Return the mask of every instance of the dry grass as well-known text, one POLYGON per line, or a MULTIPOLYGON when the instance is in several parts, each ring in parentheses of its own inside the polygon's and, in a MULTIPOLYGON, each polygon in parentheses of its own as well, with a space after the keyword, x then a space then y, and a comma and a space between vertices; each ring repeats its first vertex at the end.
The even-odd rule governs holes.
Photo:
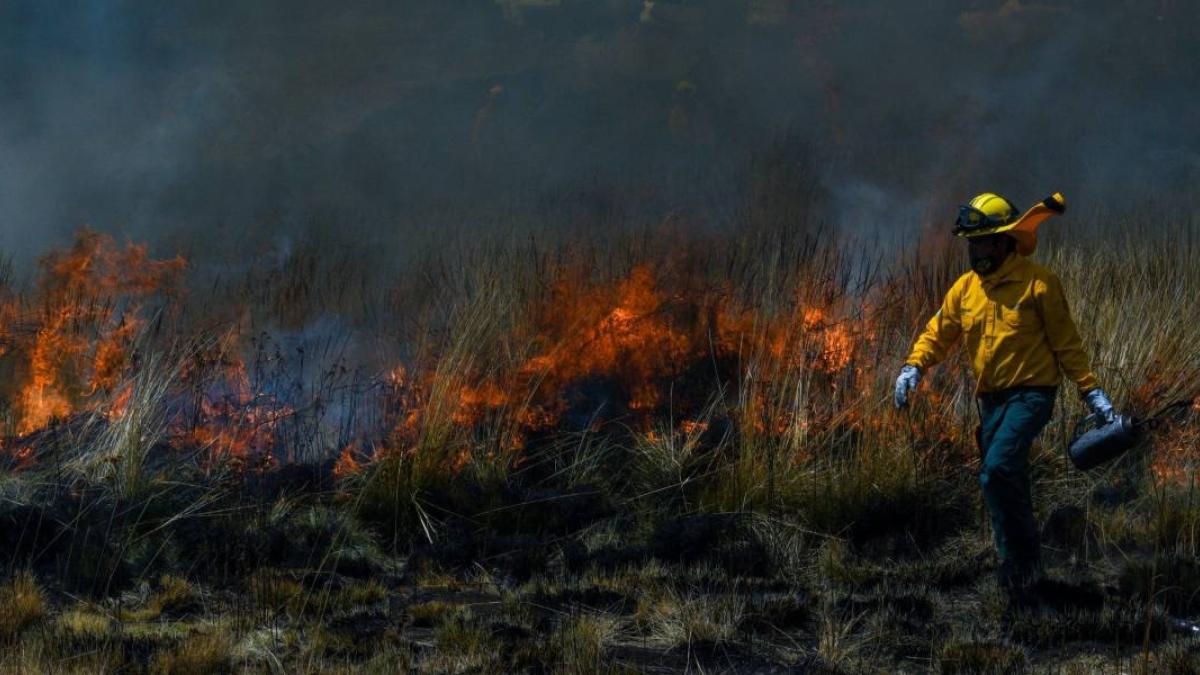
POLYGON ((1026 672, 1028 667, 1026 657, 1023 651, 1015 646, 996 641, 952 639, 942 645, 938 651, 936 663, 937 672, 946 674, 1005 675, 1026 672))
POLYGON ((871 637, 864 636, 859 629, 863 619, 863 613, 853 614, 842 609, 836 608, 827 603, 821 610, 815 636, 815 651, 825 662, 840 668, 856 669, 862 664, 861 655, 871 637))
POLYGON ((457 610, 454 604, 435 600, 407 606, 407 612, 416 626, 433 626, 441 623, 445 617, 457 610))
POLYGON ((150 664, 150 672, 156 675, 202 675, 228 671, 231 666, 231 652, 233 645, 230 637, 220 632, 194 634, 186 638, 176 646, 157 653, 150 664))
POLYGON ((494 672, 500 669, 497 660, 498 655, 490 633, 471 611, 466 610, 445 615, 434 631, 434 639, 438 648, 422 659, 418 669, 425 670, 461 672, 473 670, 477 671, 494 672))
POLYGON ((26 570, 21 570, 0 587, 0 641, 6 644, 17 639, 24 630, 39 623, 46 617, 48 610, 46 599, 31 573, 26 570))
POLYGON ((159 580, 158 587, 139 608, 121 608, 118 613, 120 620, 130 622, 145 622, 157 620, 165 616, 176 618, 190 612, 194 612, 201 608, 199 592, 187 579, 166 575, 159 580))
POLYGON ((745 599, 733 596, 698 594, 692 595, 669 591, 650 606, 645 622, 649 636, 653 641, 671 648, 688 648, 695 645, 719 645, 735 640, 745 614, 745 599))
POLYGON ((558 626, 548 639, 547 651, 552 655, 554 671, 574 675, 603 672, 609 669, 606 665, 605 648, 612 643, 619 630, 620 622, 616 617, 599 614, 586 614, 566 620, 558 626))

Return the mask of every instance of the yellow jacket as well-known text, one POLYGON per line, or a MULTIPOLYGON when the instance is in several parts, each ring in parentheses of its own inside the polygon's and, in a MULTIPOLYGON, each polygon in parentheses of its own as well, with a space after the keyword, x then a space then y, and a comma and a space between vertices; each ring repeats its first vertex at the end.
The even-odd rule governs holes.
POLYGON ((940 309, 928 323, 906 362, 924 370, 942 361, 948 350, 962 334, 976 379, 976 393, 986 393, 1023 385, 1054 386, 1060 382, 1060 371, 1076 384, 1081 394, 1098 386, 1067 304, 1059 279, 1053 272, 1014 252, 992 275, 982 277, 972 271, 961 276, 948 291, 940 309))

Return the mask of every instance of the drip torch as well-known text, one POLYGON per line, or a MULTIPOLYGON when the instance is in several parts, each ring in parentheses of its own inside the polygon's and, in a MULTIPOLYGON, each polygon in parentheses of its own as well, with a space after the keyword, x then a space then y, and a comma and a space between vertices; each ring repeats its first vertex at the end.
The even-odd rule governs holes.
POLYGON ((1136 445, 1148 430, 1156 428, 1167 413, 1178 408, 1189 407, 1193 404, 1193 400, 1182 400, 1168 404, 1146 418, 1140 418, 1124 415, 1115 415, 1111 422, 1100 425, 1100 418, 1094 414, 1082 418, 1076 425, 1071 439, 1067 447, 1067 455, 1075 467, 1081 470, 1088 470, 1102 465, 1118 457, 1136 445))

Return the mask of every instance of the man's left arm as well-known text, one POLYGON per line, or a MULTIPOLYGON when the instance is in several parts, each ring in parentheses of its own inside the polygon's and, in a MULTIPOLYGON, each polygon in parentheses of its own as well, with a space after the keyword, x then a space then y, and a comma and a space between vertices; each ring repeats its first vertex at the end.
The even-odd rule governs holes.
POLYGON ((1038 298, 1047 342, 1054 354, 1061 370, 1077 387, 1080 395, 1087 403, 1093 412, 1110 419, 1113 413, 1112 405, 1107 396, 1099 386, 1076 326, 1072 318, 1062 285, 1057 275, 1050 273, 1043 281, 1038 298))

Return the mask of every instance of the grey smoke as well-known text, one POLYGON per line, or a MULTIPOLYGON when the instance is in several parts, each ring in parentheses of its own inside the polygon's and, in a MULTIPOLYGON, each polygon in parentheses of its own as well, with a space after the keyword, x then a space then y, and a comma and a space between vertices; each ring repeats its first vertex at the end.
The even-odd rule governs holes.
POLYGON ((885 225, 912 233, 974 192, 991 188, 1028 203, 1057 188, 1075 205, 1129 207, 1147 200, 1182 199, 1200 177, 1200 127, 1196 123, 1200 11, 1193 0, 897 3, 880 0, 840 3, 806 0, 405 0, 334 3, 311 0, 254 0, 239 3, 9 0, 0 6, 0 249, 21 267, 84 223, 200 259, 229 260, 253 245, 314 233, 401 255, 413 239, 428 240, 447 227, 461 233, 533 222, 552 227, 590 227, 611 218, 655 217, 683 204, 716 217, 735 212, 754 159, 781 142, 803 147, 828 194, 821 217, 857 232, 885 225))

